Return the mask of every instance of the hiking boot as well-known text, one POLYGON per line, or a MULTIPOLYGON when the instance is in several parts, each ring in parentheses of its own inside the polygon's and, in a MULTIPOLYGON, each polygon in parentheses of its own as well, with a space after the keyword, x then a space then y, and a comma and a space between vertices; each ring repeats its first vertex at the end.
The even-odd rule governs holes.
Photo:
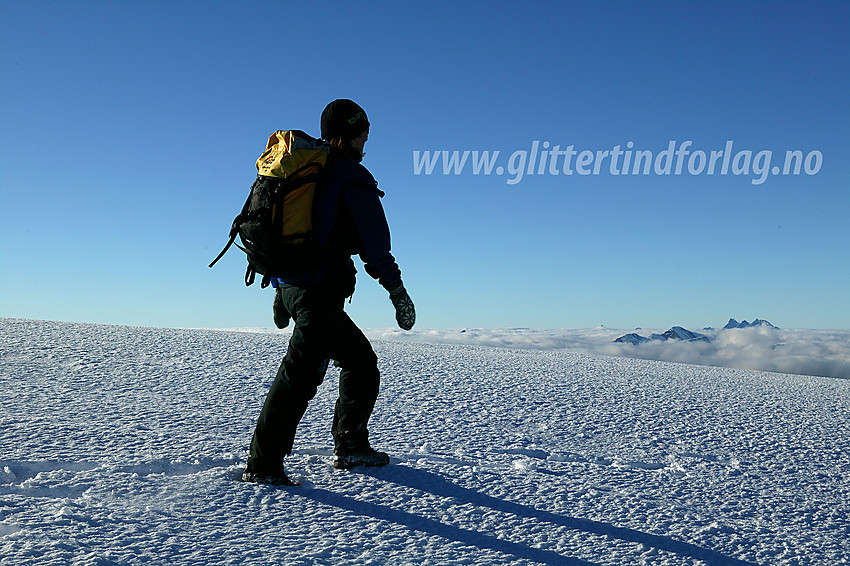
POLYGON ((387 453, 381 452, 370 447, 362 450, 342 451, 335 451, 333 464, 335 469, 350 469, 359 466, 377 467, 382 466, 387 466, 390 462, 390 458, 387 453))
POLYGON ((295 482, 290 479, 283 470, 275 473, 264 473, 250 472, 245 470, 242 475, 242 482, 265 484, 279 486, 295 486, 300 485, 300 482, 295 482))

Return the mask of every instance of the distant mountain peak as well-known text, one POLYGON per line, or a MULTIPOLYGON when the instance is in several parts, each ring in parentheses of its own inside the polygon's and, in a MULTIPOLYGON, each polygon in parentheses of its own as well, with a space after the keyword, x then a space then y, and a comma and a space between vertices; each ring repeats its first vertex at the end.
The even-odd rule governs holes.
POLYGON ((730 318, 728 323, 723 327, 724 330, 740 328, 747 328, 759 326, 765 326, 776 329, 778 328, 766 320, 759 319, 757 318, 751 323, 746 320, 739 322, 735 318, 730 318))
POLYGON ((613 341, 616 343, 629 343, 635 345, 640 344, 644 342, 648 342, 650 340, 636 333, 629 333, 618 338, 613 341))
MULTIPOLYGON (((711 342, 711 338, 703 334, 697 333, 680 326, 675 326, 660 334, 654 333, 648 338, 636 333, 630 333, 619 337, 614 340, 615 343, 626 343, 634 345, 638 345, 652 341, 666 341, 671 340, 689 342, 711 342)), ((756 318, 752 323, 745 320, 739 322, 734 318, 730 318, 728 323, 724 326, 722 330, 749 328, 756 327, 766 327, 774 329, 779 329, 766 320, 756 318)), ((714 330, 706 326, 705 330, 714 330)))
POLYGON ((696 333, 679 326, 675 326, 661 334, 653 334, 650 339, 667 340, 696 341, 710 342, 708 337, 702 334, 696 333))
POLYGON ((692 342, 710 342, 710 339, 705 335, 693 332, 680 326, 675 326, 661 334, 651 334, 650 339, 635 333, 631 333, 621 336, 613 341, 616 343, 628 343, 636 345, 651 341, 661 341, 674 340, 692 342))

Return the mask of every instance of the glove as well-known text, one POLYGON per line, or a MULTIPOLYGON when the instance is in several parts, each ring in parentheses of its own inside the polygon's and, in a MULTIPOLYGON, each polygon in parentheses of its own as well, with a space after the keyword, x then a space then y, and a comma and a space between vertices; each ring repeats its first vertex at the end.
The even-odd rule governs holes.
POLYGON ((397 324, 404 330, 409 330, 414 326, 415 320, 415 309, 412 301, 401 282, 394 288, 389 291, 391 300, 395 308, 397 324))
POLYGON ((283 304, 282 291, 280 287, 275 289, 275 297, 273 305, 273 310, 274 322, 278 329, 283 329, 288 326, 290 319, 290 315, 283 304))

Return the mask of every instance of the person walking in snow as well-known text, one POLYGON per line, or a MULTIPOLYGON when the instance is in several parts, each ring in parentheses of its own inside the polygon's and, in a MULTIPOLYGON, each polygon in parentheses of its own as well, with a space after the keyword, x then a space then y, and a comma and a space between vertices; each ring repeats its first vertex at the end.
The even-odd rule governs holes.
POLYGON ((380 378, 376 356, 368 340, 344 311, 344 301, 354 293, 356 269, 351 257, 357 253, 364 263, 366 272, 388 291, 396 312, 397 324, 406 331, 415 324, 415 308, 401 280, 401 272, 390 250, 390 231, 380 199, 383 195, 371 173, 361 164, 370 126, 365 111, 350 99, 337 99, 326 106, 321 117, 321 137, 330 144, 328 159, 314 202, 314 234, 322 254, 318 267, 308 276, 297 279, 271 280, 275 288, 274 315, 276 325, 282 328, 294 320, 294 327, 287 351, 267 396, 255 428, 243 481, 293 486, 285 471, 283 460, 292 450, 297 426, 323 380, 331 359, 340 368, 339 389, 332 426, 334 442, 334 468, 346 469, 361 465, 382 466, 390 463, 389 455, 371 448, 367 425, 378 395, 380 378))

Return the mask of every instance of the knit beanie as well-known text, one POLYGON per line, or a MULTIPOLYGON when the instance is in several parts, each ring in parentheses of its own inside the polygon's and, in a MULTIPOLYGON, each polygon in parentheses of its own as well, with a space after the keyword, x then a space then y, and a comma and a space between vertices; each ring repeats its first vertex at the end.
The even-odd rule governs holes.
POLYGON ((349 141, 355 139, 368 129, 370 124, 364 110, 352 100, 346 99, 337 99, 328 104, 321 115, 321 137, 326 140, 330 140, 336 137, 340 137, 344 140, 349 141))

